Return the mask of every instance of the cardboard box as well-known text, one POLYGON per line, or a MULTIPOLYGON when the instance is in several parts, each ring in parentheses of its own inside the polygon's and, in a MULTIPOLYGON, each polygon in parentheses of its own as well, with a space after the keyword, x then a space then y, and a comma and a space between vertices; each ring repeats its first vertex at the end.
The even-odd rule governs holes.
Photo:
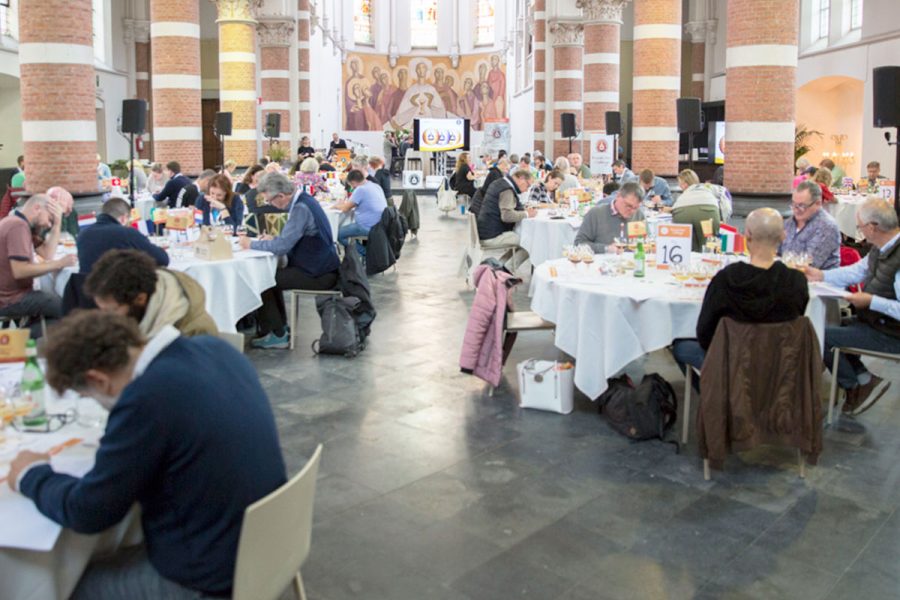
POLYGON ((190 209, 172 209, 167 212, 166 229, 179 230, 183 231, 195 225, 195 221, 193 211, 190 209))
POLYGON ((214 261, 221 260, 227 260, 233 258, 233 253, 230 238, 215 230, 208 227, 201 228, 199 239, 193 244, 195 257, 204 260, 214 261))

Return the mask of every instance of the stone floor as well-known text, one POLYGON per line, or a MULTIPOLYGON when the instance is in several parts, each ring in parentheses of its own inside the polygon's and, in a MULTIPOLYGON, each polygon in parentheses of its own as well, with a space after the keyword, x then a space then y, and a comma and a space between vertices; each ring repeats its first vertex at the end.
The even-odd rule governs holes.
MULTIPOLYGON (((421 240, 406 243, 398 271, 372 278, 378 314, 368 349, 358 358, 314 357, 309 348, 320 327, 311 302, 305 307, 296 351, 250 351, 274 407, 290 473, 299 471, 317 444, 325 444, 316 500, 312 552, 303 570, 309 597, 314 600, 370 599, 427 600, 702 598, 900 598, 900 435, 900 367, 880 363, 873 368, 894 381, 890 395, 858 420, 845 419, 825 434, 825 453, 804 481, 798 478, 792 451, 769 449, 728 459, 725 472, 705 483, 694 444, 676 455, 671 445, 655 442, 632 444, 610 430, 587 399, 578 397, 576 411, 568 416, 521 410, 516 405, 515 363, 531 357, 557 357, 549 331, 521 335, 506 367, 504 384, 489 398, 483 383, 458 371, 458 355, 473 292, 456 273, 466 233, 462 217, 439 217, 432 200, 423 199, 421 240)), ((683 380, 666 354, 657 351, 643 364, 644 371, 659 372, 680 388, 683 380)), ((524 289, 517 296, 519 305, 528 308, 524 289)))

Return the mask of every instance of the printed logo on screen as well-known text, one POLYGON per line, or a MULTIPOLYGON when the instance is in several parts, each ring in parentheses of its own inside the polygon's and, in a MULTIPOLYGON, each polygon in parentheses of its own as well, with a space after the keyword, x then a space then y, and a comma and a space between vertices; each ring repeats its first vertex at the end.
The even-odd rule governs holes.
POLYGON ((606 140, 602 139, 598 139, 595 148, 596 151, 600 153, 605 153, 607 149, 607 144, 606 140))
POLYGON ((429 128, 423 131, 422 135, 422 139, 428 146, 445 146, 458 144, 462 144, 461 132, 448 129, 429 128))

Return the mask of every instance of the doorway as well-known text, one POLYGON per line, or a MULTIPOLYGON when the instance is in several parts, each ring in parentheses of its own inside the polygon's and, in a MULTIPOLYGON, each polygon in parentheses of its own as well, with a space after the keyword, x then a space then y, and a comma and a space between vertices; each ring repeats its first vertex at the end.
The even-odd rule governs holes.
POLYGON ((215 116, 219 109, 219 98, 201 99, 202 119, 202 128, 203 136, 202 140, 203 154, 203 169, 216 169, 221 159, 219 153, 218 141, 214 132, 215 116))

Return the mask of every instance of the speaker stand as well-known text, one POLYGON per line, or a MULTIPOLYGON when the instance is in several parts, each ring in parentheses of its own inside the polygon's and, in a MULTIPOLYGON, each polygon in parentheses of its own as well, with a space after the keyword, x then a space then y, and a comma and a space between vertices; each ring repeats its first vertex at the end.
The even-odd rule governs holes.
POLYGON ((573 138, 571 137, 569 137, 569 150, 568 154, 572 154, 573 148, 573 138))
POLYGON ((688 149, 689 151, 688 156, 688 160, 689 168, 692 172, 694 169, 693 152, 693 133, 688 131, 689 141, 688 149))
POLYGON ((134 133, 130 132, 130 150, 129 173, 129 195, 131 206, 135 207, 135 188, 134 159, 134 133))
POLYGON ((898 192, 900 192, 900 125, 895 130, 895 141, 893 142, 888 141, 888 145, 895 145, 895 165, 894 178, 895 182, 894 191, 894 198, 895 210, 900 218, 900 196, 898 196, 898 192))

